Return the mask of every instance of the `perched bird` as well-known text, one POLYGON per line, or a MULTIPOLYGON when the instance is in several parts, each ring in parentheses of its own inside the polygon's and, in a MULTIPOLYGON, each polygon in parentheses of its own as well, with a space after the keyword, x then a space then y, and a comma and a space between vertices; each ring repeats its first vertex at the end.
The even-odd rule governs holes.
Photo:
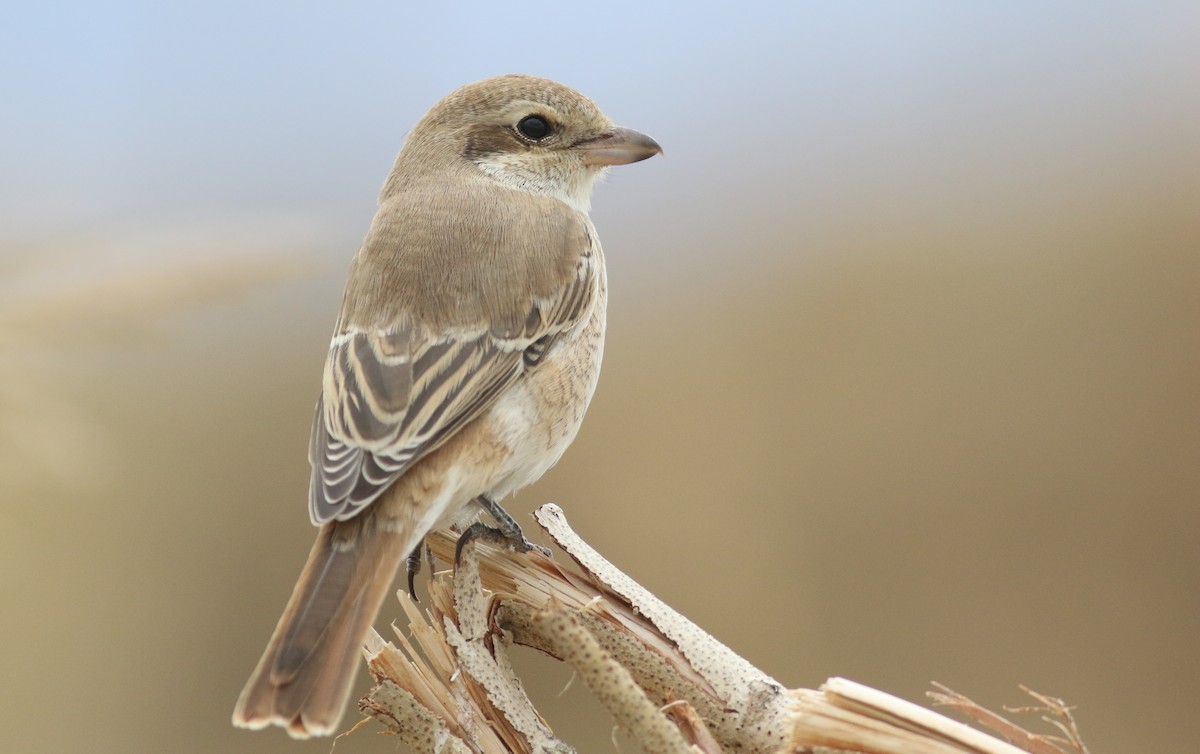
POLYGON ((541 477, 573 441, 597 383, 605 332, 606 284, 604 257, 588 212, 593 181, 609 166, 633 163, 662 152, 657 142, 642 133, 615 126, 591 100, 562 84, 525 75, 506 75, 461 87, 434 106, 412 130, 382 189, 377 213, 352 263, 328 356, 311 434, 309 514, 320 532, 273 636, 236 704, 233 724, 255 730, 276 723, 298 738, 331 734, 341 721, 365 639, 400 564, 434 528, 453 523, 463 526, 485 509, 497 520, 497 530, 520 550, 532 547, 496 501, 541 477))

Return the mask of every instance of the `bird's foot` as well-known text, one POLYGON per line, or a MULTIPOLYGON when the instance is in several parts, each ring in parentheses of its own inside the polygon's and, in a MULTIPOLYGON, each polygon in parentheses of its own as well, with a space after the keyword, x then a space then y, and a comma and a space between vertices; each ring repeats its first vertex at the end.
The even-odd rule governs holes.
POLYGON ((421 570, 422 560, 422 550, 425 545, 423 539, 407 557, 406 562, 407 586, 409 595, 415 603, 420 601, 415 592, 415 579, 421 570))
POLYGON ((460 536, 456 544, 455 563, 459 562, 463 548, 473 539, 479 539, 507 547, 518 552, 536 551, 550 558, 551 553, 548 548, 531 542, 525 537, 519 524, 495 501, 485 496, 479 496, 475 501, 497 522, 495 527, 480 523, 476 523, 466 529, 460 536))

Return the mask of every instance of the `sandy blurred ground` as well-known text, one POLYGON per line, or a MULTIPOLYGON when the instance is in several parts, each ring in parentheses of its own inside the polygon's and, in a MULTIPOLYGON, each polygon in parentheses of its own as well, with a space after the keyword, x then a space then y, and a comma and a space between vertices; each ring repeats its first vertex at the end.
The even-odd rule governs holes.
MULTIPOLYGON (((754 21, 663 14, 612 67, 600 59, 541 69, 533 51, 423 77, 418 92, 377 102, 352 87, 355 112, 386 111, 386 118, 353 127, 333 116, 271 139, 230 126, 194 149, 174 143, 170 125, 127 116, 143 131, 116 142, 145 161, 115 182, 124 202, 108 206, 103 170, 83 174, 57 209, 48 182, 8 186, 0 273, 0 543, 2 744, 3 751, 330 751, 331 744, 232 730, 227 717, 290 589, 312 537, 304 509, 307 428, 346 265, 369 220, 373 198, 406 126, 453 85, 511 68, 551 75, 583 88, 620 121, 658 137, 667 156, 615 172, 598 190, 593 214, 610 258, 610 330, 602 384, 578 441, 555 470, 507 505, 519 518, 549 499, 562 505, 578 531, 641 582, 788 686, 812 686, 840 674, 917 700, 935 679, 990 705, 1023 703, 1017 683, 1068 700, 1094 752, 1175 750, 1200 736, 1193 709, 1200 685, 1200 18, 1191 7, 1106 6, 1039 17, 1034 5, 945 17, 922 5, 923 21, 888 33, 906 11, 799 19, 793 35, 764 12, 754 21), (224 145, 262 155, 240 169, 215 157, 224 145), (195 152, 185 180, 152 164, 195 152), (312 152, 289 174, 273 167, 295 159, 293 140, 312 152), (673 65, 651 65, 664 50, 684 50, 673 65)), ((532 692, 557 730, 588 752, 611 750, 607 721, 555 664, 526 655, 532 692)), ((294 41, 296 89, 337 90, 339 76, 311 77, 312 55, 294 41)), ((336 753, 397 750, 370 727, 337 742, 336 753)), ((36 171, 10 138, 14 162, 33 176, 71 172, 50 154, 36 171)), ((188 109, 187 97, 159 101, 156 89, 143 96, 162 113, 188 109)), ((340 73, 368 90, 393 71, 340 73)), ((287 107, 268 100, 258 117, 288 121, 287 107)), ((500 51, 507 28, 470 40, 500 51)), ((276 74, 244 63, 270 89, 276 74)), ((356 69, 384 54, 358 51, 356 69)))

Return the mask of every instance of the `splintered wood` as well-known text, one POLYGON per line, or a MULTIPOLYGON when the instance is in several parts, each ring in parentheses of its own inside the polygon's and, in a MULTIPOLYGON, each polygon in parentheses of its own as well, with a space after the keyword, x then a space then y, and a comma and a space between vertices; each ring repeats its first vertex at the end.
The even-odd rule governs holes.
MULTIPOLYGON (((429 587, 431 604, 424 610, 404 592, 398 594, 409 624, 406 629, 396 627, 394 644, 373 633, 364 652, 377 686, 360 703, 360 710, 384 725, 415 752, 496 754, 574 751, 557 737, 529 700, 507 657, 513 643, 535 648, 569 664, 622 730, 648 754, 692 754, 855 751, 873 754, 1008 754, 1046 751, 1040 748, 1019 748, 913 704, 842 679, 832 679, 819 690, 788 690, 659 600, 603 558, 570 529, 560 508, 550 503, 535 512, 536 521, 579 568, 570 568, 537 552, 517 553, 476 541, 466 547, 456 570, 435 573, 429 587)), ((431 552, 441 562, 452 562, 457 535, 438 531, 426 539, 431 552)), ((1019 743, 1046 743, 1047 738, 998 730, 1019 743)))

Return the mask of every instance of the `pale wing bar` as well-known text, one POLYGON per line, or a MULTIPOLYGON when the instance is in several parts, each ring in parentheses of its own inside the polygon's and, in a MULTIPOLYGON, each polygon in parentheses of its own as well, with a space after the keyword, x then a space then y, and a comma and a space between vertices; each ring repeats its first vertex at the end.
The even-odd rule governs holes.
POLYGON ((555 298, 535 302, 519 332, 463 332, 435 339, 411 325, 378 332, 342 327, 332 341, 326 366, 323 395, 317 403, 309 449, 312 474, 309 499, 310 515, 315 524, 350 519, 379 496, 406 469, 479 414, 512 382, 539 362, 559 334, 579 324, 590 313, 598 285, 595 261, 589 252, 580 257, 576 274, 555 298))
POLYGON ((502 352, 488 337, 420 343, 415 359, 386 358, 375 344, 383 340, 394 344, 396 332, 368 333, 351 331, 334 340, 326 370, 326 389, 318 404, 309 448, 313 471, 310 489, 310 514, 315 524, 351 518, 374 499, 415 461, 449 437, 464 421, 475 417, 483 407, 476 399, 479 392, 495 393, 494 385, 506 386, 521 373, 520 352, 502 352), (332 407, 324 401, 330 394, 338 398, 332 407), (406 386, 401 405, 397 385, 406 386), (481 392, 480 386, 494 388, 481 392))

